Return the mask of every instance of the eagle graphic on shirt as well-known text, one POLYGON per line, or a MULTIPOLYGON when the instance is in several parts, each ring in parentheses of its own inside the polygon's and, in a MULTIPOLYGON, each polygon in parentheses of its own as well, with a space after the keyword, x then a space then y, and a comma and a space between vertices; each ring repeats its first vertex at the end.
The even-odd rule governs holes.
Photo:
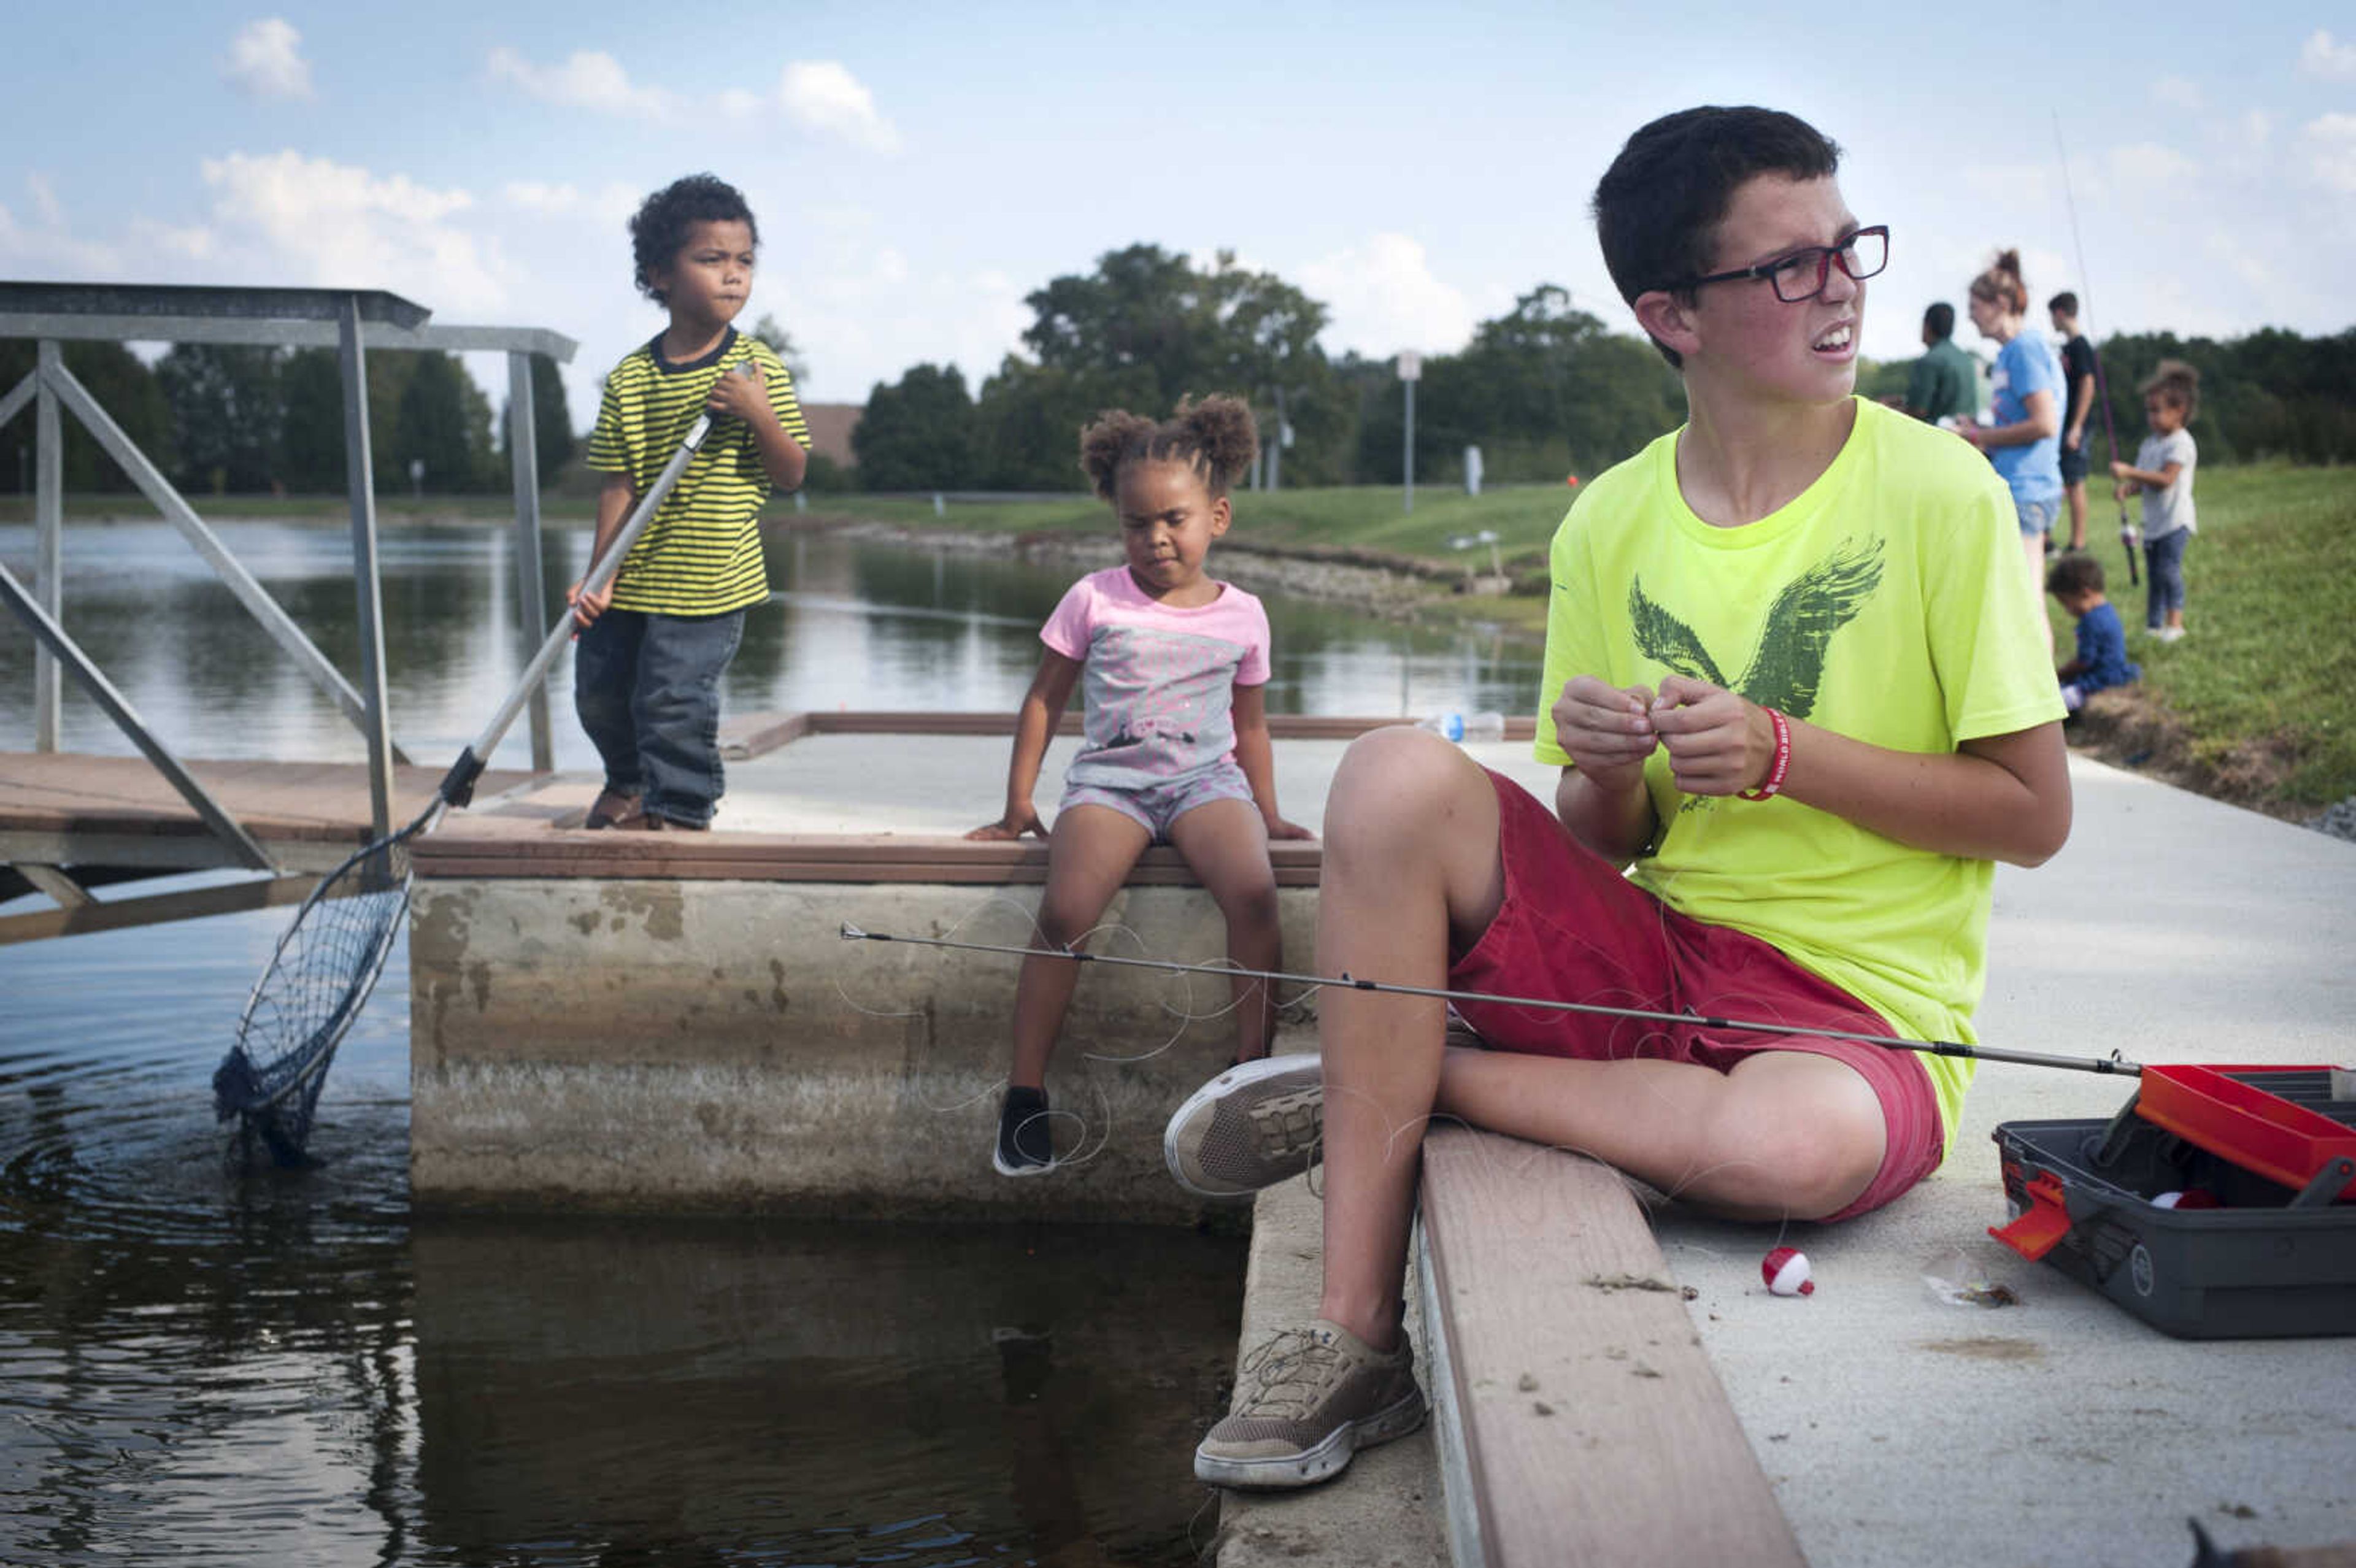
MULTIPOLYGON (((1758 640, 1739 678, 1730 679, 1693 629, 1644 592, 1640 578, 1632 581, 1628 609, 1639 652, 1673 670, 1735 692, 1757 705, 1774 708, 1794 718, 1808 719, 1818 695, 1831 643, 1837 631, 1856 617, 1882 581, 1882 539, 1848 539, 1783 587, 1770 605, 1758 640)), ((1700 804, 1702 796, 1686 802, 1686 810, 1700 804)))

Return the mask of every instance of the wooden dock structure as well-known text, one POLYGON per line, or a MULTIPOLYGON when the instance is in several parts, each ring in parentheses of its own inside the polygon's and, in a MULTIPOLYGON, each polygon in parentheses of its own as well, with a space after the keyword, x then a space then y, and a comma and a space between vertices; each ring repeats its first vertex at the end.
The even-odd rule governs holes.
MULTIPOLYGON (((25 885, 0 887, 0 897, 37 888, 56 901, 58 909, 0 916, 0 944, 297 902, 318 880, 371 837, 371 792, 367 764, 260 760, 190 761, 184 765, 274 862, 273 872, 226 885, 101 901, 90 897, 91 886, 138 878, 236 868, 243 864, 162 773, 142 757, 0 752, 0 862, 25 885)), ((394 768, 393 820, 405 823, 425 808, 443 777, 441 769, 412 765, 394 768)), ((545 778, 523 770, 487 772, 477 784, 478 799, 495 796, 545 778)))

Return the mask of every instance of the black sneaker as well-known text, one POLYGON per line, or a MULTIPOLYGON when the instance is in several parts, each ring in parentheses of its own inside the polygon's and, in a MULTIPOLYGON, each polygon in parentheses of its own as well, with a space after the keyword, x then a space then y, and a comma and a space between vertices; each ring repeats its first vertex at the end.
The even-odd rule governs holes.
POLYGON ((1044 1089, 1010 1086, 1002 1104, 992 1163, 998 1173, 1011 1177, 1031 1177, 1047 1174, 1055 1165, 1050 1125, 1048 1103, 1044 1089))

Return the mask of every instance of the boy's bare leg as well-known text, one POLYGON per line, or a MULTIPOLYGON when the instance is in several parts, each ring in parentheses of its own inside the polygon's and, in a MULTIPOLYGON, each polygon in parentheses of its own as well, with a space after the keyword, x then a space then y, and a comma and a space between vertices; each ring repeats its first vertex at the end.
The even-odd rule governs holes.
MULTIPOLYGON (((1445 984, 1451 939, 1468 944, 1493 920, 1503 898, 1495 790, 1484 772, 1450 741, 1403 726, 1374 731, 1352 744, 1336 773, 1325 809, 1317 970, 1436 988, 1445 984)), ((1445 1009, 1439 1001, 1334 988, 1322 995, 1320 1033, 1323 1062, 1324 1256, 1320 1314, 1378 1349, 1395 1346, 1422 1134, 1440 1077, 1445 1009)))
POLYGON ((2069 510, 2071 528, 2071 549, 2082 551, 2085 549, 2087 509, 2087 498, 2085 484, 2079 482, 2065 486, 2065 496, 2069 510))
MULTIPOLYGON (((1096 924, 1151 838, 1146 827, 1123 813, 1103 805, 1081 805, 1058 814, 1050 835, 1049 871, 1039 911, 1034 945, 1065 948, 1079 939, 1096 924)), ((1033 956, 1023 959, 1014 1006, 1014 1045, 1010 1083, 1039 1088, 1076 984, 1078 965, 1064 959, 1033 956)))
MULTIPOLYGON (((1212 801, 1177 816, 1170 825, 1169 838, 1221 910, 1226 925, 1228 959, 1240 969, 1272 970, 1281 968, 1281 938, 1277 891, 1269 860, 1265 824, 1256 805, 1237 798, 1212 801)), ((1273 1029, 1274 998, 1267 982, 1239 975, 1232 983, 1237 1060, 1248 1061, 1266 1056, 1273 1029)))
POLYGON ((1546 1146, 1571 1148, 1624 1170, 1677 1200, 1736 1220, 1815 1219, 1837 1212, 1865 1190, 1881 1167, 1887 1130, 1880 1104, 1864 1076, 1833 1058, 1799 1051, 1764 1051, 1744 1059, 1730 1073, 1694 1063, 1644 1060, 1601 1062, 1452 1049, 1442 1066, 1436 1112, 1546 1146))

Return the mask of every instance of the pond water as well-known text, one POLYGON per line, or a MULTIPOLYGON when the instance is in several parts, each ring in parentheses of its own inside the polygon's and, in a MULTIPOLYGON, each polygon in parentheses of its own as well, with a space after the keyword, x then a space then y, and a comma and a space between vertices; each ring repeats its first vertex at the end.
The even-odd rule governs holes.
MULTIPOLYGON (((321 1169, 247 1175, 228 1168, 206 1087, 284 911, 0 948, 0 1563, 1190 1563, 1214 1531, 1216 1509, 1188 1471, 1187 1449, 1219 1409, 1239 1325, 1242 1242, 1183 1231, 1022 1225, 908 1228, 761 1220, 421 1216, 409 1210, 406 955, 402 950, 338 1055, 320 1108, 321 1169)), ((726 692, 731 709, 1012 709, 1036 664, 1036 630, 1071 575, 974 554, 932 556, 810 538, 772 541, 773 608, 755 613, 726 692)), ((73 525, 66 547, 66 624, 155 731, 183 755, 359 760, 360 742, 167 526, 73 525)), ((476 528, 387 530, 384 593, 393 732, 417 760, 439 765, 474 735, 522 661, 502 535, 476 528)), ((1370 713, 1525 707, 1537 678, 1534 654, 1485 637, 1423 635, 1347 611, 1273 598, 1276 711, 1370 713)), ((347 536, 333 528, 223 523, 222 538, 340 667, 356 667, 347 536)), ((0 618, 0 751, 31 745, 31 638, 0 618)), ((68 748, 127 755, 131 745, 69 684, 63 731, 68 748)), ((591 766, 560 674, 553 700, 558 765, 591 766)), ((31 534, 0 527, 0 561, 28 576, 31 534)), ((577 571, 580 534, 551 535, 551 581, 577 571)), ((519 733, 496 760, 528 763, 519 733)))

